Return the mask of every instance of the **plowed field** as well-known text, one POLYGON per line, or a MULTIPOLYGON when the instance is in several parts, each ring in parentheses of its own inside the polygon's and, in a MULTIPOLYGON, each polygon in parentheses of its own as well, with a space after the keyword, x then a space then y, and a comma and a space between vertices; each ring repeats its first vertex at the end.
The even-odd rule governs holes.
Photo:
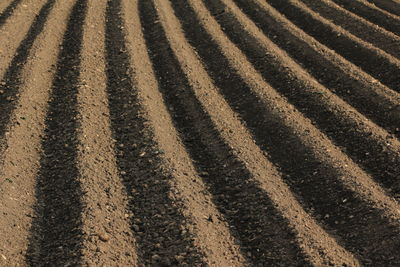
POLYGON ((400 0, 37 0, 0 0, 0 266, 363 266, 400 266, 400 0))

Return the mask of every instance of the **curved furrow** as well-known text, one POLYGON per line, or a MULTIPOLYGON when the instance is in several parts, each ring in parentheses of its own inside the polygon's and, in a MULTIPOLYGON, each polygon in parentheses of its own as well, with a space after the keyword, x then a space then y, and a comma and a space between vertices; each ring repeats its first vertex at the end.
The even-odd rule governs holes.
POLYGON ((138 1, 122 1, 122 11, 124 15, 124 24, 126 28, 127 48, 131 58, 131 66, 133 67, 134 79, 141 105, 147 118, 157 144, 163 152, 161 156, 164 164, 171 174, 171 189, 177 200, 183 203, 183 213, 190 223, 187 227, 193 235, 195 246, 204 253, 206 263, 210 266, 246 266, 247 264, 232 236, 228 226, 217 209, 212 202, 212 196, 208 194, 205 185, 196 171, 187 152, 174 127, 170 116, 163 101, 162 96, 158 89, 158 84, 150 60, 144 38, 143 33, 136 30, 143 28, 139 18, 138 1), (204 218, 213 218, 213 224, 204 218))
POLYGON ((196 1, 190 2, 195 8, 204 28, 212 33, 212 37, 205 35, 203 30, 192 30, 200 27, 195 19, 196 15, 185 9, 185 32, 191 35, 189 38, 199 54, 208 56, 202 56, 209 72, 230 104, 242 117, 254 135, 256 141, 269 155, 270 160, 279 166, 285 180, 290 184, 290 188, 298 195, 301 202, 326 230, 338 237, 339 243, 357 255, 363 263, 374 262, 397 263, 400 259, 392 257, 400 241, 397 236, 399 231, 398 220, 398 203, 387 197, 381 189, 353 162, 341 152, 325 137, 287 103, 267 84, 262 79, 246 60, 243 54, 228 41, 204 6, 196 1), (229 62, 216 52, 216 45, 210 40, 215 40, 228 58, 229 62), (394 219, 384 219, 382 211, 394 219), (230 66, 232 64, 241 77, 237 76, 230 66), (386 243, 383 249, 381 243, 386 243), (192 35, 198 34, 197 38, 192 35), (380 203, 382 199, 385 203, 380 203))
MULTIPOLYGON (((353 256, 338 245, 335 240, 324 232, 304 211, 281 179, 277 171, 255 144, 251 136, 219 93, 197 57, 195 52, 187 42, 181 30, 179 21, 175 17, 171 8, 165 1, 156 1, 156 6, 166 35, 177 60, 182 67, 182 81, 178 81, 179 89, 171 94, 163 92, 172 113, 178 117, 175 122, 177 129, 182 128, 181 134, 186 145, 198 168, 206 171, 203 175, 204 180, 208 183, 218 205, 220 209, 225 211, 225 215, 233 230, 234 235, 240 240, 243 250, 253 264, 272 264, 278 262, 282 264, 305 264, 304 260, 300 261, 303 256, 290 240, 285 240, 273 234, 277 229, 274 227, 288 227, 287 232, 296 234, 296 242, 307 257, 308 262, 318 265, 331 263, 336 264, 357 264, 353 256), (278 225, 271 227, 279 217, 283 216, 284 220, 278 225), (181 88, 185 83, 193 89, 181 88), (268 211, 267 217, 260 217, 268 211), (321 238, 326 241, 320 243, 321 238)), ((174 6, 186 3, 173 1, 174 6)), ((174 65, 168 69, 176 69, 174 65)))
POLYGON ((11 16, 15 9, 22 0, 12 0, 14 1, 8 0, 10 1, 4 1, 0 3, 0 27, 5 23, 7 19, 11 16))
MULTIPOLYGON (((400 142, 381 128, 371 122, 316 81, 287 55, 264 36, 262 32, 230 1, 224 1, 229 7, 225 15, 220 15, 216 18, 228 36, 245 54, 258 71, 263 75, 264 79, 272 85, 278 92, 282 94, 300 111, 313 121, 313 123, 345 151, 357 163, 361 165, 373 175, 374 179, 384 185, 390 195, 400 196, 400 184, 398 180, 400 173, 400 142)), ((213 14, 226 7, 219 1, 209 1, 208 6, 213 8, 213 14)))
POLYGON ((294 59, 308 72, 316 78, 321 84, 353 106, 360 112, 388 131, 399 136, 399 112, 400 94, 388 88, 350 62, 320 43, 297 27, 264 1, 253 1, 235 0, 236 4, 246 13, 263 32, 267 37, 294 59))
MULTIPOLYGON (((0 17, 1 17, 5 16, 2 14, 6 14, 10 12, 6 10, 13 9, 14 9, 17 4, 13 3, 16 1, 22 1, 20 0, 5 0, 1 2, 0 3, 0 17)), ((5 20, 4 18, 3 20, 5 20)))
POLYGON ((400 2, 391 0, 366 0, 372 4, 377 6, 384 10, 389 12, 398 16, 400 16, 400 2))
MULTIPOLYGON (((192 233, 188 228, 190 224, 189 219, 184 217, 182 204, 176 194, 173 193, 171 173, 163 167, 161 156, 162 152, 155 142, 154 134, 144 114, 143 103, 140 102, 139 91, 134 83, 135 71, 132 67, 127 45, 125 41, 125 27, 124 22, 120 15, 121 11, 121 1, 110 1, 107 11, 106 36, 106 55, 107 91, 110 113, 110 117, 113 136, 116 141, 116 147, 117 165, 129 198, 129 207, 133 214, 131 218, 131 226, 136 240, 138 265, 142 266, 155 265, 171 265, 186 264, 190 266, 206 266, 203 253, 194 244, 192 233)), ((140 9, 139 13, 141 18, 153 16, 140 9)))
POLYGON ((87 9, 87 0, 78 0, 73 6, 62 42, 48 104, 47 116, 45 120, 45 129, 43 134, 42 149, 39 172, 37 177, 36 192, 35 216, 32 223, 32 229, 27 260, 30 265, 41 266, 56 265, 54 266, 79 265, 81 261, 83 236, 81 211, 83 210, 82 189, 79 179, 79 170, 77 165, 78 141, 78 135, 77 130, 79 126, 77 97, 79 88, 79 78, 81 49, 84 20, 87 9))
POLYGON ((320 1, 302 0, 307 6, 325 18, 345 29, 356 36, 374 45, 395 57, 400 58, 400 37, 358 16, 350 12, 331 1, 326 0, 320 1))
MULTIPOLYGON (((37 15, 24 39, 23 39, 15 53, 15 55, 5 73, 4 77, 0 83, 0 104, 1 108, 0 117, 0 138, 2 139, 7 130, 7 126, 9 125, 11 115, 18 101, 19 93, 19 88, 21 84, 21 77, 24 66, 28 58, 37 36, 41 33, 44 27, 47 17, 55 2, 55 0, 48 0, 37 15)), ((5 148, 4 143, 0 143, 0 152, 5 148)))
POLYGON ((25 0, 17 6, 11 16, 5 22, 0 29, 0 79, 3 79, 4 75, 16 53, 18 48, 29 30, 31 25, 41 8, 48 0, 25 0), (18 29, 17 31, 14 29, 18 29))
POLYGON ((57 1, 51 11, 41 33, 36 38, 22 71, 21 77, 20 94, 16 108, 10 117, 14 118, 4 139, 7 148, 2 154, 2 163, 0 167, 0 213, 2 217, 0 224, 0 233, 2 244, 0 248, 0 266, 24 266, 29 234, 33 213, 32 207, 35 200, 34 191, 36 175, 39 168, 40 152, 41 148, 40 139, 43 132, 43 127, 49 93, 54 73, 53 64, 56 62, 60 43, 65 30, 69 13, 74 1, 57 1))
POLYGON ((356 14, 390 31, 399 36, 400 36, 400 21, 397 17, 392 14, 381 9, 365 1, 349 0, 331 0, 333 1, 351 12, 356 14))
POLYGON ((344 30, 340 27, 330 22, 311 10, 304 4, 297 0, 288 0, 282 1, 276 0, 272 0, 267 2, 274 7, 299 27, 322 43, 335 51, 354 63, 380 81, 384 84, 396 91, 400 91, 400 80, 396 77, 400 77, 400 60, 389 55, 385 52, 365 42, 344 30))
POLYGON ((79 142, 79 149, 77 158, 79 171, 79 179, 83 193, 82 228, 83 235, 82 254, 83 266, 136 266, 137 260, 135 248, 135 242, 130 227, 130 220, 131 214, 127 211, 128 201, 127 195, 119 176, 114 149, 114 143, 111 135, 107 97, 107 78, 105 72, 105 14, 108 1, 88 0, 87 13, 84 25, 83 40, 81 56, 80 75, 80 83, 78 97, 80 125, 78 136, 79 142))
MULTIPOLYGON (((276 210, 268 197, 250 181, 250 176, 244 165, 235 157, 212 123, 193 93, 192 89, 181 68, 180 62, 176 59, 157 16, 146 16, 147 20, 143 20, 144 32, 154 69, 158 79, 160 91, 168 108, 178 133, 191 157, 197 171, 201 176, 212 194, 214 203, 227 221, 233 236, 240 241, 240 247, 247 260, 254 264, 271 263, 277 260, 287 264, 296 262, 305 263, 304 256, 295 245, 295 237, 292 230, 288 227, 286 222, 276 210)), ((142 9, 148 14, 155 14, 154 7, 148 2, 142 1, 142 9)), ((215 218, 207 216, 202 219, 214 224, 215 218)))

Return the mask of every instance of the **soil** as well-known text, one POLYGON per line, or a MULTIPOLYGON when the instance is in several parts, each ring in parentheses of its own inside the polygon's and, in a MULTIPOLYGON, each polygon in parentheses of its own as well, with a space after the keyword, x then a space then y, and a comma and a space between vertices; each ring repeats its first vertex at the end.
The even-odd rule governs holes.
POLYGON ((400 95, 400 3, 396 0, 268 0, 173 0, 7 0, 0 4, 0 266, 382 266, 400 266, 400 95))

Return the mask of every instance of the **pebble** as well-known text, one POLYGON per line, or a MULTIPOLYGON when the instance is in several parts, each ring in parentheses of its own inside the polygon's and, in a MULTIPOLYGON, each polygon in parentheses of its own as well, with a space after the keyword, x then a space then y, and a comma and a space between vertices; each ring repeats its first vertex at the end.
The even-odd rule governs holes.
POLYGON ((184 258, 184 256, 178 255, 176 255, 175 258, 175 260, 179 263, 183 262, 184 258))
POLYGON ((159 255, 155 254, 152 256, 152 260, 157 261, 161 259, 161 257, 159 255))
POLYGON ((108 234, 106 233, 99 233, 98 235, 100 240, 104 242, 106 242, 110 240, 110 238, 108 234))

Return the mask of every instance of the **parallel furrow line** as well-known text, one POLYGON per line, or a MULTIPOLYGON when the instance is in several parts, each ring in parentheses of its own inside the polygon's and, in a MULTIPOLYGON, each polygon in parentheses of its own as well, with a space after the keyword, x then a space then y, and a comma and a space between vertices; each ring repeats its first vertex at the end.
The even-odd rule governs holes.
POLYGON ((400 36, 400 19, 396 16, 373 5, 365 1, 351 0, 332 0, 341 6, 345 8, 351 12, 356 14, 390 31, 399 36, 400 36))
MULTIPOLYGON (((382 189, 373 182, 371 178, 365 173, 292 107, 267 84, 236 47, 231 44, 207 10, 197 1, 190 2, 195 8, 204 28, 211 33, 212 37, 198 36, 198 40, 203 40, 195 47, 198 53, 206 54, 206 51, 215 51, 215 45, 205 47, 204 40, 215 40, 229 59, 229 64, 219 61, 208 64, 209 69, 216 73, 212 76, 216 82, 227 72, 226 85, 219 87, 230 102, 232 107, 241 114, 249 127, 254 132, 256 139, 266 152, 271 153, 270 159, 282 167, 281 171, 285 173, 285 178, 309 210, 316 213, 316 218, 324 224, 324 228, 340 236, 340 242, 353 252, 358 254, 361 246, 363 252, 359 256, 367 263, 370 259, 377 263, 393 253, 399 242, 398 238, 391 239, 391 244, 381 251, 387 256, 375 255, 371 256, 371 252, 376 250, 376 242, 383 242, 381 234, 398 235, 398 203, 386 196, 382 189), (240 79, 235 79, 234 71, 230 70, 228 64, 233 66, 249 86, 251 91, 246 91, 246 84, 240 84, 240 79), (380 233, 366 235, 366 229, 374 229, 380 233), (385 211, 388 216, 395 220, 383 219, 380 211, 385 211), (366 222, 365 227, 359 224, 360 219, 366 222), (372 242, 365 242, 366 237, 371 238, 372 242), (327 211, 332 214, 325 217, 327 211), (350 232, 354 235, 348 236, 350 232), (218 66, 218 71, 214 66, 218 66)), ((209 61, 219 56, 211 52, 205 57, 209 61)), ((189 21, 189 25, 199 27, 194 21, 189 21)), ((197 16, 194 14, 187 14, 188 19, 197 16)), ((194 71, 197 75, 200 71, 194 71)), ((185 28, 190 31, 190 27, 185 28)))
MULTIPOLYGON (((196 167, 212 193, 214 202, 227 220, 234 236, 240 240, 241 248, 247 258, 255 263, 271 264, 277 260, 285 264, 304 263, 304 256, 296 245, 293 229, 289 227, 267 195, 251 180, 251 176, 244 163, 235 156, 229 146, 220 135, 209 117, 193 93, 192 89, 181 68, 180 62, 176 59, 157 17, 153 17, 147 24, 145 34, 162 94, 172 116, 175 125, 196 167)), ((207 218, 212 222, 216 219, 211 217, 207 218)), ((154 13, 154 6, 148 13, 154 13)))
MULTIPOLYGON (((153 129, 149 127, 151 123, 145 117, 143 105, 138 93, 148 87, 138 89, 134 81, 136 68, 141 68, 135 60, 132 67, 130 57, 131 49, 126 41, 126 34, 135 35, 140 31, 140 26, 131 30, 133 25, 127 26, 126 13, 121 17, 122 6, 119 0, 109 1, 107 12, 106 35, 106 52, 107 90, 112 132, 115 140, 117 163, 122 180, 126 188, 129 199, 129 207, 133 213, 131 220, 131 227, 134 233, 138 263, 139 266, 160 265, 173 265, 186 264, 190 266, 204 266, 204 255, 194 244, 192 233, 187 227, 191 224, 182 212, 182 204, 172 190, 172 179, 171 174, 162 163, 162 151, 155 142, 153 129), (133 32, 127 33, 128 29, 133 32)), ((154 14, 148 14, 131 5, 133 9, 128 12, 126 8, 127 3, 124 1, 124 11, 135 19, 140 14, 141 19, 150 17, 154 14)))
POLYGON ((0 27, 4 24, 6 20, 10 17, 15 9, 22 0, 5 0, 0 3, 0 27))
POLYGON ((400 58, 400 37, 356 15, 341 7, 333 2, 326 0, 321 1, 301 0, 309 7, 320 14, 320 15, 347 30, 356 36, 380 48, 395 57, 400 58))
POLYGON ((25 0, 18 5, 12 14, 2 26, 0 29, 0 78, 2 80, 9 65, 16 53, 17 49, 29 30, 37 14, 41 8, 48 0, 25 0))
POLYGON ((21 1, 19 0, 5 0, 1 2, 0 3, 0 14, 1 14, 0 16, 4 16, 3 15, 2 13, 6 13, 6 10, 10 8, 9 6, 12 5, 10 6, 14 5, 11 3, 14 1, 21 1))
POLYGON ((80 84, 78 96, 80 127, 78 135, 79 143, 77 160, 80 175, 79 179, 83 193, 82 228, 83 233, 82 258, 83 264, 89 266, 136 266, 137 262, 134 239, 130 227, 130 220, 131 214, 127 211, 128 201, 124 186, 120 180, 114 152, 114 141, 111 133, 106 88, 107 84, 105 70, 105 16, 108 0, 89 0, 84 27, 80 71, 80 84))
POLYGON ((2 243, 0 254, 5 257, 0 257, 0 265, 5 266, 24 265, 33 212, 32 207, 35 200, 34 193, 35 181, 39 165, 41 147, 40 140, 42 133, 48 98, 54 73, 53 64, 56 62, 60 43, 65 30, 70 9, 74 1, 57 1, 49 15, 43 30, 35 40, 21 75, 20 97, 11 117, 14 118, 4 141, 7 148, 2 155, 3 162, 0 168, 1 179, 0 184, 0 213, 2 217, 0 224, 0 232, 2 243))
POLYGON ((242 10, 252 19, 268 38, 280 47, 301 65, 305 70, 311 74, 322 84, 331 91, 339 96, 377 124, 386 129, 390 132, 400 134, 399 130, 400 94, 379 83, 376 79, 361 70, 356 66, 320 43, 297 27, 264 1, 251 1, 235 0, 242 10))
POLYGON ((398 16, 400 16, 400 2, 399 2, 395 0, 366 0, 369 2, 374 5, 379 7, 382 9, 398 16))
POLYGON ((267 2, 274 7, 299 27, 325 45, 332 49, 357 65, 361 68, 392 89, 400 92, 400 80, 396 77, 400 77, 400 61, 381 50, 351 34, 345 30, 325 19, 298 0, 286 0, 284 1, 272 0, 267 2))
MULTIPOLYGON (((156 1, 160 18, 171 46, 189 81, 195 95, 203 109, 207 112, 220 135, 241 162, 245 163, 247 168, 255 182, 265 191, 299 237, 297 241, 311 262, 318 265, 330 262, 337 264, 357 264, 352 255, 339 246, 333 238, 328 235, 306 214, 288 188, 283 182, 276 170, 253 141, 251 136, 219 93, 193 49, 185 38, 179 23, 166 1, 156 1), (285 201, 281 197, 285 195, 285 201)), ((199 1, 191 1, 192 5, 198 8, 202 5, 199 1)))
MULTIPOLYGON (((272 43, 231 1, 223 1, 233 16, 218 16, 217 20, 222 23, 225 32, 246 55, 263 77, 304 114, 313 120, 318 127, 337 144, 345 148, 347 153, 359 164, 372 173, 375 179, 380 182, 394 195, 400 194, 400 185, 398 181, 400 158, 400 142, 392 136, 359 113, 316 81, 286 54, 272 43)), ((220 1, 210 1, 211 5, 217 6, 220 1)))
MULTIPOLYGON (((21 77, 24 66, 28 58, 37 36, 41 33, 44 27, 47 17, 55 2, 55 0, 48 0, 37 15, 24 39, 20 44, 15 55, 6 71, 3 79, 0 83, 0 104, 2 108, 0 114, 0 138, 3 138, 7 131, 11 116, 18 100, 19 94, 19 88, 21 85, 21 77)), ((5 149, 4 143, 0 143, 0 152, 5 149)))
POLYGON ((398 118, 400 94, 388 88, 350 62, 318 42, 312 37, 308 35, 294 25, 273 8, 263 1, 251 2, 245 2, 241 0, 234 0, 240 7, 258 26, 263 31, 266 36, 280 47, 294 59, 298 62, 322 84, 338 95, 376 123, 385 128, 390 132, 399 134, 398 124, 399 116, 398 118))
POLYGON ((177 196, 178 200, 184 202, 184 215, 192 221, 191 232, 193 232, 195 245, 203 251, 206 257, 206 262, 211 266, 241 266, 246 265, 244 258, 240 254, 238 246, 234 243, 228 227, 224 221, 217 219, 221 216, 211 200, 211 196, 207 192, 206 188, 191 162, 191 160, 179 138, 163 101, 162 96, 158 90, 158 84, 153 71, 144 38, 143 32, 135 30, 142 28, 138 14, 138 1, 123 1, 123 10, 128 43, 127 47, 131 56, 131 63, 135 75, 134 79, 138 92, 138 96, 153 130, 156 141, 160 148, 164 152, 161 156, 172 172, 171 188, 177 196), (213 217, 216 221, 212 224, 203 218, 213 217))
MULTIPOLYGON (((159 87, 179 135, 191 157, 197 171, 204 180, 212 193, 214 202, 227 220, 232 234, 240 240, 240 247, 248 259, 265 264, 271 263, 275 260, 280 260, 284 263, 304 262, 303 256, 294 244, 293 232, 282 219, 269 199, 255 184, 249 181, 249 175, 244 165, 238 161, 224 141, 218 134, 213 124, 205 113, 193 93, 191 87, 186 79, 179 63, 176 59, 157 16, 154 8, 149 1, 144 1, 140 3, 144 14, 152 14, 143 17, 144 33, 155 73, 159 83, 159 87)), ((211 214, 203 218, 212 223, 223 218, 211 214)))
POLYGON ((67 24, 67 28, 63 38, 57 63, 55 76, 50 93, 42 142, 42 149, 39 172, 37 177, 36 192, 35 216, 32 224, 31 237, 27 259, 30 265, 39 266, 46 266, 51 265, 60 266, 71 265, 75 266, 80 265, 82 258, 83 233, 82 228, 82 214, 83 206, 82 197, 83 193, 79 179, 79 172, 77 164, 78 140, 77 130, 79 126, 77 96, 79 88, 80 59, 84 19, 87 11, 87 0, 78 0, 73 7, 67 24))

